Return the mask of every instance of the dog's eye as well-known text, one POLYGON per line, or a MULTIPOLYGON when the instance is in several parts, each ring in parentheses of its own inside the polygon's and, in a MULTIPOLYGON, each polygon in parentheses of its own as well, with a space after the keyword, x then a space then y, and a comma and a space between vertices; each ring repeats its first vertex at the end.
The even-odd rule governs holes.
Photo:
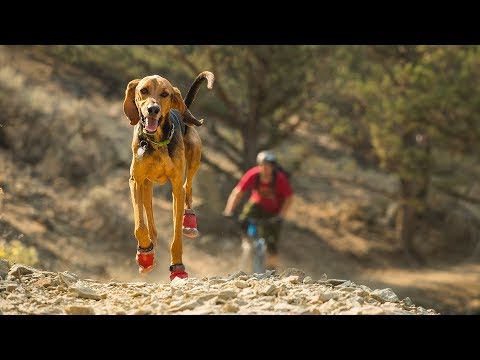
POLYGON ((148 92, 147 88, 143 88, 140 90, 141 94, 147 94, 148 92))
POLYGON ((163 92, 160 96, 164 98, 168 97, 170 95, 166 92, 163 92))

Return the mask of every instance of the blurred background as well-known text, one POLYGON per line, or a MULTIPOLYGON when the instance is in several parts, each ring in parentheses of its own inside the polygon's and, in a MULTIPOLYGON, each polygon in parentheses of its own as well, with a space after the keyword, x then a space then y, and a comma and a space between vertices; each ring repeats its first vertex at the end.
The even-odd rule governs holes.
POLYGON ((215 74, 215 85, 210 92, 203 84, 190 111, 206 122, 198 128, 203 142, 202 164, 194 182, 193 201, 201 237, 194 239, 184 238, 184 262, 191 277, 224 276, 237 271, 240 248, 240 230, 221 215, 229 194, 244 171, 254 165, 258 150, 272 149, 289 172, 296 196, 287 218, 280 246, 280 270, 295 266, 315 279, 323 277, 347 279, 374 288, 391 287, 400 298, 410 297, 415 304, 447 314, 480 314, 480 157, 480 46, 244 45, 190 45, 182 46, 84 45, 0 46, 0 257, 52 271, 71 271, 84 278, 124 281, 168 281, 169 245, 173 232, 170 184, 154 187, 154 211, 159 237, 156 271, 140 276, 135 261, 136 244, 128 179, 131 156, 132 128, 122 109, 126 86, 130 80, 158 73, 180 89, 184 96, 198 73, 207 69, 215 74))

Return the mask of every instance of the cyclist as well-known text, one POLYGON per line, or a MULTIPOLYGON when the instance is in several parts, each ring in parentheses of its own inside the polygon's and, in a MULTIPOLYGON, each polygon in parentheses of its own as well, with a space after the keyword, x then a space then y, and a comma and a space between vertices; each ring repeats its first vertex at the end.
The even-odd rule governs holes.
POLYGON ((272 220, 262 224, 264 237, 267 245, 266 251, 265 268, 271 270, 275 270, 278 265, 278 244, 283 221, 292 201, 293 193, 292 187, 286 174, 282 171, 276 168, 277 162, 275 154, 271 151, 266 150, 259 152, 256 159, 257 165, 245 172, 229 196, 224 210, 223 215, 229 217, 233 216, 235 210, 243 197, 247 192, 251 191, 251 195, 241 211, 239 218, 243 225, 242 248, 250 246, 246 233, 245 219, 268 219, 272 220))

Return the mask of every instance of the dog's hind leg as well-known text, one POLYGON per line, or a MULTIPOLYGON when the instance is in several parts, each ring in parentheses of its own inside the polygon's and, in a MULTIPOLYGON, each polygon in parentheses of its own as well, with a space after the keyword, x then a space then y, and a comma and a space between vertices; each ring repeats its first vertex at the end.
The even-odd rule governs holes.
POLYGON ((184 185, 185 193, 186 194, 185 201, 185 209, 192 209, 192 185, 193 179, 197 172, 199 168, 201 159, 201 147, 202 145, 200 137, 197 131, 193 128, 188 128, 184 138, 185 147, 186 167, 186 177, 184 185))
POLYGON ((156 227, 154 222, 153 209, 152 201, 153 197, 153 182, 147 179, 144 180, 143 199, 143 205, 145 209, 146 214, 147 226, 150 239, 153 243, 155 247, 157 244, 157 232, 156 227))
POLYGON ((197 131, 193 128, 187 128, 187 131, 184 137, 186 164, 186 177, 184 185, 185 195, 185 212, 183 222, 183 234, 188 237, 196 237, 200 234, 197 229, 196 216, 192 207, 193 203, 192 196, 192 187, 193 179, 199 169, 201 157, 201 146, 202 146, 200 137, 197 131))

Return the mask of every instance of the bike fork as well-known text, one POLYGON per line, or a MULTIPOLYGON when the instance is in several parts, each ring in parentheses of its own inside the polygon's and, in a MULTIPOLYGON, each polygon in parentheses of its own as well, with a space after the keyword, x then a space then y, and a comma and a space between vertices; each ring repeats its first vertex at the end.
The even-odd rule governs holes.
POLYGON ((266 245, 264 237, 259 239, 257 239, 254 243, 254 252, 253 269, 254 273, 265 273, 265 259, 266 245))

